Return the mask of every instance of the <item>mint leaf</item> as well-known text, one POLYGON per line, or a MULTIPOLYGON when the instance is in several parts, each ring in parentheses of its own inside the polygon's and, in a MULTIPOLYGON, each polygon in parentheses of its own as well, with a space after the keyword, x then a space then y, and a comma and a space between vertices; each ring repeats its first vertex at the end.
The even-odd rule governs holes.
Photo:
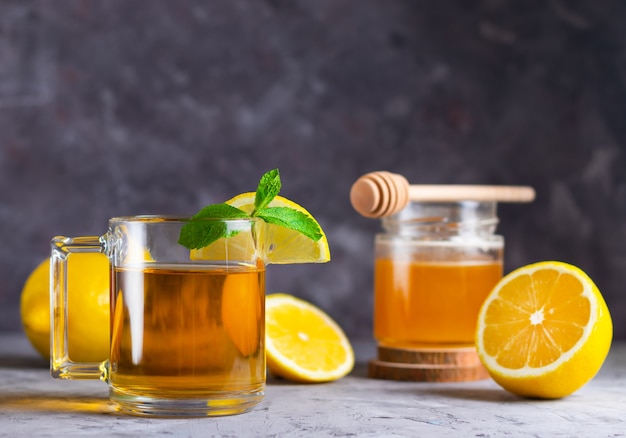
POLYGON ((255 216, 257 212, 265 208, 278 194, 281 188, 280 175, 278 169, 274 169, 267 172, 262 176, 257 188, 255 198, 255 208, 251 216, 255 216))
POLYGON ((288 207, 267 207, 255 215, 266 222, 288 228, 299 232, 314 241, 318 241, 322 236, 321 231, 317 223, 310 217, 304 213, 288 207))
POLYGON ((212 204, 205 207, 193 216, 191 217, 191 221, 208 218, 217 219, 242 219, 251 217, 247 213, 239 209, 228 204, 222 203, 224 204, 212 204))
POLYGON ((240 219, 249 218, 248 214, 237 208, 226 204, 212 204, 201 209, 198 213, 191 217, 189 222, 182 227, 179 236, 178 243, 189 249, 199 249, 209 245, 214 242, 223 237, 231 237, 237 234, 238 230, 229 233, 225 223, 218 221, 213 221, 209 219, 240 219))
POLYGON ((226 224, 218 221, 216 222, 189 222, 182 227, 179 237, 178 243, 189 249, 199 249, 209 245, 222 237, 226 237, 227 233, 227 229, 226 224))

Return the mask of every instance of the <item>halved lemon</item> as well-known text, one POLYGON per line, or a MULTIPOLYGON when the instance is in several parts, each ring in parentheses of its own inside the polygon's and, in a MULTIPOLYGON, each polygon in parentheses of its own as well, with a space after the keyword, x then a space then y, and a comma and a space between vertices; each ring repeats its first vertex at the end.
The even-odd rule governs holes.
MULTIPOLYGON (((251 260, 250 254, 256 251, 258 256, 262 258, 266 264, 323 263, 330 260, 330 252, 326 236, 320 228, 322 236, 319 240, 315 241, 296 231, 276 225, 263 222, 259 224, 257 237, 253 237, 251 233, 241 232, 233 237, 223 238, 206 247, 191 251, 190 256, 191 260, 208 259, 223 259, 227 257, 230 259, 251 260)), ((255 192, 247 192, 225 202, 250 214, 254 210, 255 192)), ((288 207, 306 214, 317 223, 310 213, 302 206, 281 196, 276 196, 267 207, 288 207)))
POLYGON ((573 393, 594 377, 601 367, 610 349, 613 327, 608 308, 599 290, 590 278, 579 268, 562 262, 550 261, 524 266, 503 277, 488 296, 479 313, 476 337, 476 346, 481 360, 494 380, 508 391, 523 396, 541 398, 560 398, 573 393))
POLYGON ((268 370, 274 375, 298 382, 326 382, 335 380, 345 376, 354 368, 354 353, 348 339, 340 327, 322 310, 310 303, 287 294, 271 294, 266 297, 266 349, 268 370))

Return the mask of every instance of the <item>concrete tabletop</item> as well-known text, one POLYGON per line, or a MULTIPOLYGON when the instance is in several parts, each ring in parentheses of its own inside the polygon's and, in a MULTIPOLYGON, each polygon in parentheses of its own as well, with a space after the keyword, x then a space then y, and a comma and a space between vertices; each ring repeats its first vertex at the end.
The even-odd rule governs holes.
POLYGON ((38 357, 21 333, 0 335, 0 437, 85 437, 96 436, 125 437, 167 437, 222 436, 226 437, 341 436, 376 437, 399 436, 468 437, 626 437, 626 344, 614 344, 606 363, 596 378, 576 393, 564 399, 552 401, 526 400, 507 393, 491 380, 461 383, 414 383, 376 380, 366 377, 366 361, 375 354, 372 342, 354 342, 358 365, 349 376, 333 383, 308 385, 269 379, 265 400, 250 413, 227 417, 183 419, 158 419, 121 416, 115 413, 107 400, 107 386, 100 381, 61 381, 50 378, 47 362, 38 357))

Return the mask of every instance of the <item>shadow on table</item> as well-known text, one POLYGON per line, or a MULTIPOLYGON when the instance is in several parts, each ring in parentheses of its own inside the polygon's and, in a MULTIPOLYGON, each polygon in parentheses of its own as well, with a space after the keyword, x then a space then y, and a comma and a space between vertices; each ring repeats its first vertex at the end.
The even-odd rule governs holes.
POLYGON ((22 355, 18 354, 9 354, 5 353, 0 355, 0 368, 8 368, 31 369, 47 369, 50 365, 48 360, 43 358, 25 354, 22 355))
MULTIPOLYGON (((498 403, 507 402, 507 403, 528 402, 528 399, 514 395, 497 386, 484 387, 491 381, 488 379, 464 382, 444 382, 440 383, 430 382, 417 382, 387 381, 390 382, 389 391, 395 393, 411 393, 417 395, 426 395, 445 398, 450 398, 498 403)), ((368 374, 368 364, 361 362, 356 364, 354 369, 350 374, 352 378, 371 380, 368 374)), ((378 381, 385 381, 383 380, 374 379, 378 381)))
POLYGON ((40 394, 36 395, 24 394, 16 394, 0 395, 0 410, 5 412, 10 411, 49 412, 76 414, 114 414, 118 411, 116 407, 107 397, 99 398, 80 396, 74 396, 65 393, 61 394, 40 394))
POLYGON ((422 390, 418 390, 420 394, 425 394, 447 398, 452 398, 485 402, 501 403, 505 402, 510 403, 520 402, 525 403, 529 401, 529 399, 522 398, 508 392, 501 388, 478 388, 474 387, 462 388, 455 385, 454 387, 447 387, 437 388, 429 387, 422 390))

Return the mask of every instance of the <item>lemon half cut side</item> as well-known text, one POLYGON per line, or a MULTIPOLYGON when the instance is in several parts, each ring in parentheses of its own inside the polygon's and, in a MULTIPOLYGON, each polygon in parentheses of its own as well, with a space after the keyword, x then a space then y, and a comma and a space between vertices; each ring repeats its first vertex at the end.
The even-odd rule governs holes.
POLYGON ((347 375, 354 368, 354 353, 348 339, 338 324, 319 308, 308 302, 288 294, 276 293, 266 297, 266 349, 268 370, 274 375, 297 382, 314 383, 334 381, 347 375))
POLYGON ((609 351, 612 339, 613 327, 609 310, 598 288, 582 270, 570 264, 554 261, 547 261, 524 266, 503 277, 488 296, 479 312, 476 336, 476 346, 480 358, 494 380, 507 390, 521 396, 541 398, 560 398, 573 393, 594 377, 601 367, 609 351))

